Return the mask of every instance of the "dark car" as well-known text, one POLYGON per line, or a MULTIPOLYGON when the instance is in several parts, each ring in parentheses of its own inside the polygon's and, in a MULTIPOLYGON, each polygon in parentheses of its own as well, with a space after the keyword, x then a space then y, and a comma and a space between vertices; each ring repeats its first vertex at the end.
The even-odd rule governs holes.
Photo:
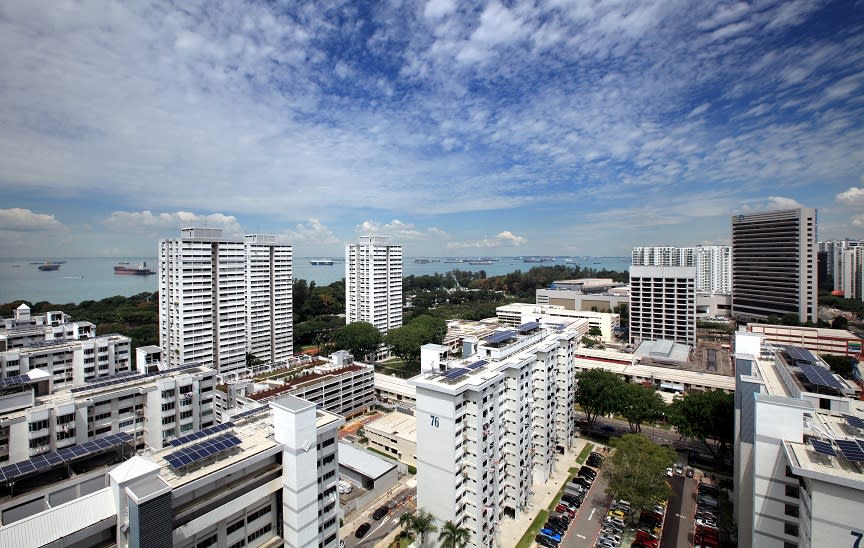
POLYGON ((389 512, 388 506, 384 505, 375 510, 372 515, 373 519, 377 521, 381 519, 386 516, 389 512))
POLYGON ((694 472, 693 468, 688 467, 686 471, 686 477, 689 478, 693 478, 694 476, 694 472))
POLYGON ((557 548, 560 544, 549 537, 541 535, 534 537, 537 544, 546 548, 557 548))
POLYGON ((371 527, 371 523, 364 523, 360 525, 355 533, 355 537, 359 539, 364 537, 371 527))
POLYGON ((550 520, 544 524, 544 528, 551 530, 563 537, 567 529, 561 526, 561 525, 550 520))
POLYGON ((597 472, 591 468, 583 465, 580 469, 578 473, 579 476, 587 477, 591 479, 592 481, 596 478, 597 472))
POLYGON ((593 483, 591 479, 581 476, 576 476, 571 482, 584 487, 587 489, 591 487, 592 483, 593 483))

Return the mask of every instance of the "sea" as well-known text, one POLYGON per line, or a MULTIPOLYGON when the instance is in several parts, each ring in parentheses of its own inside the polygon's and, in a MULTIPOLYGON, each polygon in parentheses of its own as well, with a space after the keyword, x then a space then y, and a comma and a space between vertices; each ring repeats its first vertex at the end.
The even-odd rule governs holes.
MULTIPOLYGON (((52 258, 53 261, 65 261, 57 271, 39 271, 37 265, 45 262, 45 258, 0 258, 0 304, 23 299, 32 303, 46 301, 55 304, 79 303, 85 300, 98 300, 117 295, 130 296, 143 292, 155 292, 158 288, 157 276, 115 275, 112 268, 121 261, 128 262, 131 267, 144 263, 155 272, 158 268, 157 257, 102 258, 52 258)), ((621 271, 629 269, 631 258, 625 257, 557 257, 538 263, 526 263, 522 257, 493 257, 490 264, 470 264, 466 262, 450 262, 458 259, 434 258, 434 262, 416 262, 414 257, 405 258, 403 265, 403 275, 427 275, 446 272, 456 269, 475 272, 483 270, 488 277, 503 275, 519 270, 524 272, 535 266, 562 265, 621 271)), ((315 257, 296 257, 294 261, 294 277, 325 286, 345 277, 344 257, 333 258, 333 265, 311 265, 309 261, 315 257)))

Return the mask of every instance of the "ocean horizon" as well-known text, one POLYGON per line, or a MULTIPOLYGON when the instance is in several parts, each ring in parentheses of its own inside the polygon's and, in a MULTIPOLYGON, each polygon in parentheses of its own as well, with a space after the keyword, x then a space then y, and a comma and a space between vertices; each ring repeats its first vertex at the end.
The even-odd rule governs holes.
MULTIPOLYGON (((113 267, 121 261, 128 262, 130 267, 146 262, 148 267, 156 271, 159 263, 155 257, 38 257, 0 258, 0 304, 23 299, 32 303, 46 301, 55 304, 79 303, 85 300, 99 300, 117 295, 130 296, 143 292, 155 292, 158 288, 157 275, 142 276, 114 274, 113 267), (65 261, 57 271, 39 271, 37 265, 47 261, 65 261)), ((533 267, 559 265, 622 271, 630 268, 630 257, 555 256, 523 254, 518 256, 484 257, 492 260, 491 264, 470 264, 466 262, 444 262, 450 259, 478 259, 482 257, 461 255, 442 257, 425 256, 406 257, 403 263, 403 276, 441 274, 456 269, 475 272, 484 271, 488 277, 503 275, 519 270, 526 271, 533 267), (525 258, 548 258, 542 262, 524 262, 525 258), (438 262, 416 263, 414 259, 430 259, 438 262)), ((293 273, 295 279, 304 279, 317 285, 328 285, 344 277, 344 257, 311 256, 294 258, 293 273), (314 259, 333 259, 333 265, 312 265, 308 262, 314 259)))

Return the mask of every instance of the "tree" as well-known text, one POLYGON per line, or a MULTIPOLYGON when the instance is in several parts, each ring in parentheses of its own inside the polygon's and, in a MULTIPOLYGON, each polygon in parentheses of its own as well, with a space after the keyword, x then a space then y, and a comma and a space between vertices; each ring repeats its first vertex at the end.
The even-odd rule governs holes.
POLYGON ((438 539, 444 548, 464 548, 467 546, 470 539, 470 531, 467 529, 459 527, 451 521, 444 522, 444 524, 439 534, 438 539))
POLYGON ((625 499, 634 507, 649 506, 655 498, 667 498, 672 490, 666 481, 665 470, 675 462, 677 454, 670 448, 658 445, 641 434, 627 434, 611 442, 615 451, 609 459, 607 494, 616 499, 625 499))
POLYGON ((836 329, 846 330, 848 327, 848 322, 847 318, 841 315, 837 315, 832 321, 831 324, 831 328, 836 329))
POLYGON ((663 412, 666 408, 666 404, 653 388, 637 384, 625 384, 621 407, 619 411, 628 421, 632 433, 640 432, 642 423, 662 416, 663 412))
POLYGON ((828 364, 832 372, 834 372, 846 378, 851 378, 854 365, 856 363, 856 359, 849 356, 845 356, 829 354, 820 354, 820 358, 828 364))
POLYGON ((388 332, 384 339, 391 352, 403 360, 407 365, 418 360, 420 356, 420 347, 425 344, 440 344, 446 334, 447 328, 446 321, 440 318, 425 314, 415 318, 409 323, 388 332))
POLYGON ((691 392, 669 406, 667 413, 671 423, 675 425, 681 435, 702 441, 713 456, 718 456, 708 439, 713 439, 720 443, 721 454, 727 444, 732 442, 734 434, 734 396, 719 390, 710 390, 702 392, 691 392))
POLYGON ((581 342, 582 346, 586 347, 587 348, 592 348, 596 345, 596 341, 587 336, 583 336, 580 342, 581 342))
POLYGON ((590 336, 597 337, 602 336, 602 332, 600 328, 596 326, 591 326, 588 332, 589 337, 590 336))
POLYGON ((617 374, 601 369, 591 369, 577 375, 578 386, 576 392, 576 401, 581 407, 589 424, 593 425, 598 417, 619 410, 624 393, 624 383, 617 374))
POLYGON ((377 328, 366 322, 354 322, 343 327, 333 332, 330 339, 330 344, 337 350, 342 349, 347 350, 358 360, 363 360, 370 354, 376 351, 381 343, 381 335, 377 328))
POLYGON ((433 532, 437 529, 433 522, 434 520, 433 516, 424 510, 420 509, 415 512, 407 512, 401 515, 399 519, 399 523, 405 531, 411 534, 416 535, 421 546, 424 544, 426 535, 433 532))

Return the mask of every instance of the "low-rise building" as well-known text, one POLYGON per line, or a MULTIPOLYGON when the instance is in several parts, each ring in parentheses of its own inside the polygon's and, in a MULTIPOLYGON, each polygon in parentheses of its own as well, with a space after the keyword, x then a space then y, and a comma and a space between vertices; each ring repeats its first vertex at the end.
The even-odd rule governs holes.
POLYGON ((379 402, 387 404, 406 407, 413 408, 416 403, 416 387, 410 384, 407 379, 387 375, 375 372, 374 375, 374 385, 375 397, 379 402))
POLYGON ((417 442, 416 429, 416 420, 414 416, 399 411, 395 411, 364 424, 363 429, 371 447, 383 452, 393 455, 396 459, 409 465, 416 466, 416 446, 417 442))
POLYGON ((88 446, 73 446, 81 450, 54 454, 40 468, 12 471, 0 468, 0 546, 84 545, 149 546, 243 546, 338 547, 338 455, 337 432, 344 419, 320 409, 310 402, 287 396, 236 417, 215 429, 205 429, 166 448, 146 451, 129 459, 131 439, 127 434, 88 446), (104 466, 119 459, 126 461, 118 466, 104 466))
POLYGON ((817 353, 853 356, 862 355, 862 339, 856 335, 846 330, 813 327, 750 323, 746 327, 746 332, 761 334, 765 343, 776 345, 790 345, 802 347, 817 353))
POLYGON ((570 310, 558 305, 541 305, 526 303, 514 303, 496 308, 496 314, 501 324, 515 327, 530 321, 538 321, 540 317, 559 318, 565 321, 571 321, 575 319, 583 319, 588 321, 589 329, 596 328, 600 330, 602 340, 608 342, 613 341, 616 330, 620 328, 620 315, 611 313, 574 310, 570 310))
POLYGON ((0 351, 27 346, 34 343, 59 340, 78 340, 96 337, 95 325, 86 321, 73 322, 70 316, 60 311, 52 311, 41 314, 32 314, 30 307, 23 303, 16 308, 13 318, 3 318, 0 322, 0 351))

